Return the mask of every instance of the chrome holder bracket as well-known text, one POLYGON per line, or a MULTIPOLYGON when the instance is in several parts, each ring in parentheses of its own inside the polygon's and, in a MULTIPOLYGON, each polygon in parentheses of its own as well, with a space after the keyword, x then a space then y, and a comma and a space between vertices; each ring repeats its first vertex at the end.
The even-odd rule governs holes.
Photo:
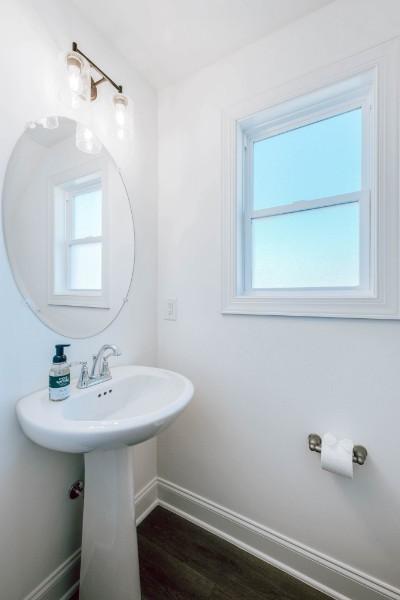
MULTIPOLYGON (((360 445, 355 445, 353 448, 353 462, 360 465, 364 465, 366 461, 368 454, 367 450, 364 446, 360 445)), ((313 433, 308 436, 308 442, 310 451, 321 453, 322 443, 322 438, 317 434, 313 433)))

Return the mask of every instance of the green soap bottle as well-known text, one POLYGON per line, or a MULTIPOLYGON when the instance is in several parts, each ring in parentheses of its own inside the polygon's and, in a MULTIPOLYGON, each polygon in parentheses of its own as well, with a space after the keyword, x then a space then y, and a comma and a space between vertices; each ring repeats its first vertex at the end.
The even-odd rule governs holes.
POLYGON ((50 370, 49 375, 49 399, 53 401, 62 401, 69 397, 70 393, 70 367, 67 362, 67 358, 64 352, 64 348, 70 346, 70 344, 59 344, 55 346, 56 350, 50 370))

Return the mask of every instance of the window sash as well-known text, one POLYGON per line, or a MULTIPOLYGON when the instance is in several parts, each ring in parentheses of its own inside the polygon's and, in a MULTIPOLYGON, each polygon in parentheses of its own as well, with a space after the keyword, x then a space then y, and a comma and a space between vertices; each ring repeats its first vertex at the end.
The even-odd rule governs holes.
POLYGON ((340 292, 345 294, 368 292, 372 286, 371 257, 371 212, 369 172, 370 168, 369 145, 369 117, 371 109, 371 99, 369 94, 359 92, 356 96, 346 101, 338 101, 333 99, 323 107, 311 106, 300 114, 286 115, 275 121, 252 128, 242 136, 242 225, 241 229, 242 245, 241 262, 239 271, 242 275, 242 291, 245 295, 272 296, 303 294, 303 295, 336 295, 340 292), (256 219, 343 204, 353 203, 358 201, 360 209, 359 252, 360 286, 347 287, 275 288, 252 288, 253 245, 252 240, 252 221, 256 219), (362 109, 362 190, 340 195, 309 200, 301 200, 287 204, 257 210, 253 210, 253 179, 254 167, 253 156, 255 143, 282 133, 351 111, 357 109, 362 109))
POLYGON ((369 193, 356 192, 330 198, 330 197, 303 203, 297 203, 304 205, 300 208, 294 208, 288 205, 286 206, 275 207, 283 210, 270 209, 255 211, 249 216, 248 223, 248 263, 245 270, 249 277, 249 286, 246 291, 251 293, 270 292, 274 294, 284 291, 289 293, 292 291, 306 291, 349 290, 365 290, 369 289, 369 272, 368 268, 362 269, 361 255, 363 251, 368 262, 369 260, 369 254, 362 250, 365 242, 359 234, 359 252, 360 262, 359 279, 360 283, 356 286, 321 286, 303 287, 297 286, 289 287, 271 288, 253 287, 252 284, 253 275, 252 271, 253 261, 253 250, 254 250, 252 238, 253 228, 253 222, 259 219, 263 219, 279 215, 292 214, 298 214, 305 211, 341 205, 355 204, 359 205, 360 232, 364 229, 369 229, 370 197, 369 193))
POLYGON ((372 106, 372 99, 370 93, 370 86, 368 86, 345 98, 329 98, 323 102, 311 104, 300 110, 285 113, 279 117, 249 128, 245 133, 245 138, 244 143, 246 147, 257 142, 300 128, 358 109, 362 110, 363 115, 368 114, 372 106))
MULTIPOLYGON (((66 219, 66 237, 65 244, 66 250, 65 254, 66 268, 65 267, 67 289, 69 293, 78 294, 89 292, 93 292, 97 294, 101 294, 104 288, 104 270, 103 241, 103 235, 99 236, 90 236, 79 238, 73 237, 75 213, 74 212, 74 205, 75 197, 96 190, 101 189, 101 180, 96 181, 92 181, 86 184, 82 184, 73 187, 66 192, 66 208, 67 212, 66 219), (72 276, 71 267, 71 248, 75 245, 89 244, 102 243, 102 272, 103 270, 102 286, 100 289, 86 288, 72 288, 71 283, 72 276)), ((101 209, 104 213, 103 197, 101 209)))

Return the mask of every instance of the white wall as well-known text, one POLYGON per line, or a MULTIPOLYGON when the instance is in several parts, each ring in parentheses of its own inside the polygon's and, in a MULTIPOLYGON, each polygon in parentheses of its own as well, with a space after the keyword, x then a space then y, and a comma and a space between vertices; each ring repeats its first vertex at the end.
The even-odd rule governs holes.
MULTIPOLYGON (((2 91, 0 102, 1 126, 0 155, 0 181, 2 186, 8 158, 27 121, 48 114, 64 114, 57 93, 57 78, 60 72, 58 53, 69 48, 73 39, 118 81, 124 82, 127 93, 135 100, 135 141, 131 149, 118 150, 111 140, 103 139, 121 166, 134 209, 136 232, 136 268, 133 288, 129 302, 116 322, 102 334, 87 340, 73 341, 69 354, 71 360, 87 358, 105 342, 120 344, 124 363, 154 364, 156 341, 155 306, 156 278, 156 97, 152 90, 80 16, 68 0, 6 0, 0 3, 0 34, 2 41, 0 64, 2 91)), ((38 321, 25 305, 13 281, 4 250, 4 241, 0 239, 0 438, 1 442, 0 465, 1 492, 0 497, 0 597, 9 600, 20 600, 29 592, 80 545, 80 522, 82 503, 67 500, 66 492, 70 484, 83 473, 81 457, 47 451, 29 442, 22 433, 16 421, 14 407, 19 397, 47 385, 48 371, 54 344, 63 340, 38 321)), ((156 474, 155 441, 135 450, 136 483, 138 490, 156 474)))
POLYGON ((195 400, 173 426, 159 437, 158 454, 160 476, 395 586, 399 586, 400 524, 399 432, 400 408, 400 323, 357 320, 234 316, 222 316, 220 259, 221 239, 221 109, 400 34, 400 5, 398 0, 340 0, 198 73, 183 82, 166 89, 160 93, 159 124, 159 365, 180 371, 192 379, 196 388, 195 400), (306 450, 307 433, 328 430, 366 445, 370 454, 366 466, 357 468, 353 482, 319 470, 318 457, 306 450), (163 321, 164 301, 169 297, 178 297, 178 321, 163 321))

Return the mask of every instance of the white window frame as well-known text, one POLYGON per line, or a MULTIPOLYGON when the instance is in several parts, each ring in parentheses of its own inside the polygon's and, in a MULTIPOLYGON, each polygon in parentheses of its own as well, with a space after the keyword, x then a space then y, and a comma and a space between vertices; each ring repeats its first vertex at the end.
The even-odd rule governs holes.
POLYGON ((323 107, 311 103, 306 112, 299 116, 291 112, 287 118, 280 118, 278 125, 273 120, 264 126, 241 130, 244 181, 243 188, 243 264, 244 291, 246 295, 253 294, 269 297, 284 295, 289 298, 296 294, 302 297, 335 297, 343 294, 352 297, 371 293, 374 283, 371 279, 370 270, 370 195, 370 140, 371 118, 373 110, 373 99, 370 86, 366 85, 361 95, 354 96, 350 90, 348 101, 332 96, 329 102, 325 102, 323 107), (360 243, 359 253, 360 261, 360 285, 356 287, 340 287, 272 289, 252 289, 252 221, 259 218, 292 213, 354 202, 359 204, 360 212, 360 229, 359 233, 360 243), (254 210, 252 206, 253 196, 253 151, 255 143, 276 135, 351 111, 360 108, 362 112, 363 134, 362 154, 363 158, 361 189, 356 192, 275 206, 267 209, 254 210))
POLYGON ((48 304, 57 306, 83 307, 105 309, 109 309, 109 258, 110 254, 108 189, 107 180, 107 164, 101 159, 95 159, 77 167, 51 177, 48 186, 48 224, 48 304), (74 290, 70 288, 70 254, 69 249, 73 244, 94 243, 102 242, 102 288, 98 290, 74 290), (72 233, 73 227, 72 202, 76 193, 99 187, 99 182, 102 190, 102 236, 73 239, 72 233), (57 244, 55 222, 55 198, 56 194, 60 195, 65 217, 64 229, 60 245, 64 248, 56 265, 55 246, 57 244), (62 284, 56 283, 55 272, 56 268, 62 284))
POLYGON ((399 318, 398 219, 398 175, 397 156, 399 44, 397 40, 380 46, 290 83, 231 109, 223 114, 222 275, 222 313, 239 314, 383 318, 399 318), (354 287, 267 289, 251 289, 251 220, 257 218, 356 201, 360 205, 360 286, 354 287), (362 108, 363 139, 362 189, 355 193, 274 207, 269 209, 253 211, 251 204, 252 196, 252 148, 256 141, 357 108, 362 108))

